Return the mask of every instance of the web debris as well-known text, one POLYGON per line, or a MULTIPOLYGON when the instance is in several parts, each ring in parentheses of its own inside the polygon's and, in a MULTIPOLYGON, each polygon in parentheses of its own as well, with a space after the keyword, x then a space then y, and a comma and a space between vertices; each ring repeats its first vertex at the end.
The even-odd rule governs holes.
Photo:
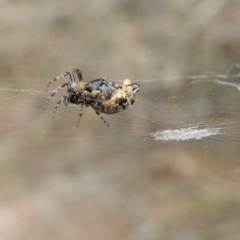
POLYGON ((199 140, 205 138, 220 134, 220 128, 211 128, 199 129, 195 126, 196 127, 183 128, 177 129, 173 129, 158 131, 150 133, 149 135, 157 141, 185 141, 193 139, 199 140))

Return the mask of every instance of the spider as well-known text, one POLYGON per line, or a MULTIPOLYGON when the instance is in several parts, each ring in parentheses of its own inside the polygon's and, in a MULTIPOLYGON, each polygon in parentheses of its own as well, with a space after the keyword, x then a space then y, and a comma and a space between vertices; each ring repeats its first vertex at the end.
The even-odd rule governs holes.
MULTIPOLYGON (((63 83, 53 91, 52 91, 46 102, 44 106, 44 111, 51 98, 63 88, 66 87, 67 91, 58 101, 53 112, 53 119, 57 110, 57 109, 62 101, 66 106, 70 103, 70 104, 81 105, 77 126, 78 127, 82 116, 84 107, 92 107, 96 114, 100 116, 100 113, 109 114, 113 114, 121 112, 129 107, 134 104, 135 100, 135 94, 140 90, 140 85, 136 83, 131 83, 129 79, 125 79, 122 85, 113 82, 103 78, 96 79, 88 82, 87 83, 83 82, 82 73, 79 69, 73 69, 73 72, 68 71, 64 73, 60 76, 53 78, 48 84, 45 91, 48 91, 49 86, 55 81, 59 80, 69 75, 71 80, 63 83), (76 83, 74 73, 77 75, 80 84, 76 83)), ((108 127, 109 125, 101 115, 100 117, 104 122, 108 127)))

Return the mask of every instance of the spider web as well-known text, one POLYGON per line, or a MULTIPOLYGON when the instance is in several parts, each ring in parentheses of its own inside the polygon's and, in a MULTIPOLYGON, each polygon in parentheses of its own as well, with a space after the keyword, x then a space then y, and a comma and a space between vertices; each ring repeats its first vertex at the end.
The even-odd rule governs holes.
MULTIPOLYGON (((90 108, 85 108, 79 128, 76 128, 80 107, 72 105, 67 107, 60 105, 56 114, 55 119, 51 119, 54 107, 57 101, 64 93, 64 89, 51 99, 45 111, 43 111, 43 106, 50 92, 46 93, 44 90, 47 83, 44 79, 22 79, 23 86, 18 86, 17 79, 3 79, 3 85, 0 89, 1 93, 1 119, 1 148, 5 153, 7 158, 11 157, 12 149, 17 149, 24 153, 29 152, 29 149, 38 148, 49 150, 53 148, 58 148, 59 153, 66 148, 59 148, 59 144, 70 148, 79 144, 79 149, 82 142, 95 140, 94 149, 107 149, 119 144, 128 147, 138 145, 160 147, 164 144, 169 146, 179 143, 196 144, 200 147, 207 148, 211 151, 224 152, 225 155, 237 158, 240 138, 239 129, 239 122, 240 80, 238 72, 238 65, 234 65, 223 75, 212 73, 196 76, 190 76, 174 79, 156 79, 136 80, 141 86, 141 91, 137 94, 136 102, 133 107, 124 112, 113 115, 102 115, 110 124, 110 128, 106 127, 90 108), (172 87, 170 82, 178 82, 177 87, 172 87)), ((119 83, 122 81, 114 80, 119 83)))
POLYGON ((115 141, 144 141, 150 144, 157 144, 190 141, 196 142, 200 145, 216 145, 227 148, 229 144, 238 147, 239 141, 239 124, 240 78, 238 74, 231 74, 231 69, 224 75, 209 73, 198 76, 190 76, 174 79, 157 79, 137 80, 141 85, 141 90, 137 96, 135 105, 123 113, 112 115, 101 115, 111 124, 110 128, 105 127, 90 108, 85 108, 80 127, 76 128, 80 107, 71 105, 66 108, 62 103, 52 121, 52 113, 57 100, 63 95, 64 89, 51 99, 45 111, 43 111, 43 106, 50 92, 46 93, 43 88, 47 81, 40 79, 21 79, 25 86, 18 86, 15 79, 4 79, 3 85, 0 89, 1 93, 2 112, 1 135, 1 145, 2 149, 16 148, 26 148, 36 145, 48 145, 47 148, 57 146, 59 142, 69 143, 78 139, 94 138, 99 142, 108 145, 115 141), (166 86, 176 81, 180 83, 176 89, 166 86), (92 129, 99 132, 92 137, 92 129), (9 133, 12 137, 9 140, 9 133))

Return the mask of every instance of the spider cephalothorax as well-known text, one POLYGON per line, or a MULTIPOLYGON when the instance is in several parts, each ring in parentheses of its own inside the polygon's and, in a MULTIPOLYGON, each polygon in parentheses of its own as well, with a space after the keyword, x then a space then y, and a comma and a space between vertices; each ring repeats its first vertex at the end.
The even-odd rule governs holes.
MULTIPOLYGON (((117 84, 106 79, 101 78, 97 79, 84 83, 82 79, 82 72, 78 69, 74 69, 73 72, 68 71, 64 73, 60 76, 52 79, 47 86, 46 91, 47 91, 51 83, 60 79, 68 75, 70 76, 70 82, 66 82, 62 83, 59 87, 52 92, 48 98, 45 104, 44 109, 46 108, 47 104, 51 98, 53 96, 59 91, 66 86, 67 90, 66 94, 61 97, 58 102, 53 113, 53 119, 59 104, 63 101, 65 105, 72 104, 81 105, 81 109, 80 112, 77 126, 78 126, 81 118, 84 106, 87 107, 91 106, 95 111, 98 116, 101 113, 110 114, 114 114, 123 111, 134 103, 136 94, 140 88, 139 84, 135 83, 131 84, 129 79, 124 80, 123 85, 117 84), (74 73, 76 73, 79 80, 79 84, 76 83, 74 73)), ((109 127, 109 124, 101 117, 101 118, 109 127)))

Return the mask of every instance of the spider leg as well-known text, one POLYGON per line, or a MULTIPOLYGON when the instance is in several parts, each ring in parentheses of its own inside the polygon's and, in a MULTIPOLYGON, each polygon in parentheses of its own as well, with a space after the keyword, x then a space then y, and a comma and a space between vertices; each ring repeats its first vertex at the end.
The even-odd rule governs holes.
POLYGON ((57 105, 56 104, 53 112, 52 120, 53 119, 54 119, 56 111, 57 111, 57 109, 61 102, 66 100, 67 96, 65 95, 63 96, 58 100, 57 105))
POLYGON ((77 127, 79 127, 79 125, 81 118, 83 114, 83 109, 84 105, 82 102, 81 107, 78 120, 77 127))
POLYGON ((83 80, 82 76, 82 72, 78 69, 73 69, 73 72, 77 74, 79 81, 79 82, 83 80))
POLYGON ((105 119, 101 116, 100 117, 100 113, 98 112, 95 113, 102 119, 102 121, 109 127, 110 126, 105 119))
POLYGON ((46 107, 51 98, 57 93, 64 87, 69 84, 67 83, 69 82, 64 82, 66 83, 63 83, 56 89, 52 92, 46 101, 43 109, 44 111, 46 107))
POLYGON ((64 73, 60 76, 58 76, 54 78, 51 80, 50 81, 47 86, 46 89, 47 92, 49 87, 54 81, 56 81, 68 75, 70 76, 70 79, 73 84, 75 82, 75 78, 72 72, 67 71, 67 72, 64 73))
POLYGON ((96 90, 99 90, 100 89, 100 85, 103 81, 102 77, 100 81, 99 80, 97 87, 96 85, 96 90))

